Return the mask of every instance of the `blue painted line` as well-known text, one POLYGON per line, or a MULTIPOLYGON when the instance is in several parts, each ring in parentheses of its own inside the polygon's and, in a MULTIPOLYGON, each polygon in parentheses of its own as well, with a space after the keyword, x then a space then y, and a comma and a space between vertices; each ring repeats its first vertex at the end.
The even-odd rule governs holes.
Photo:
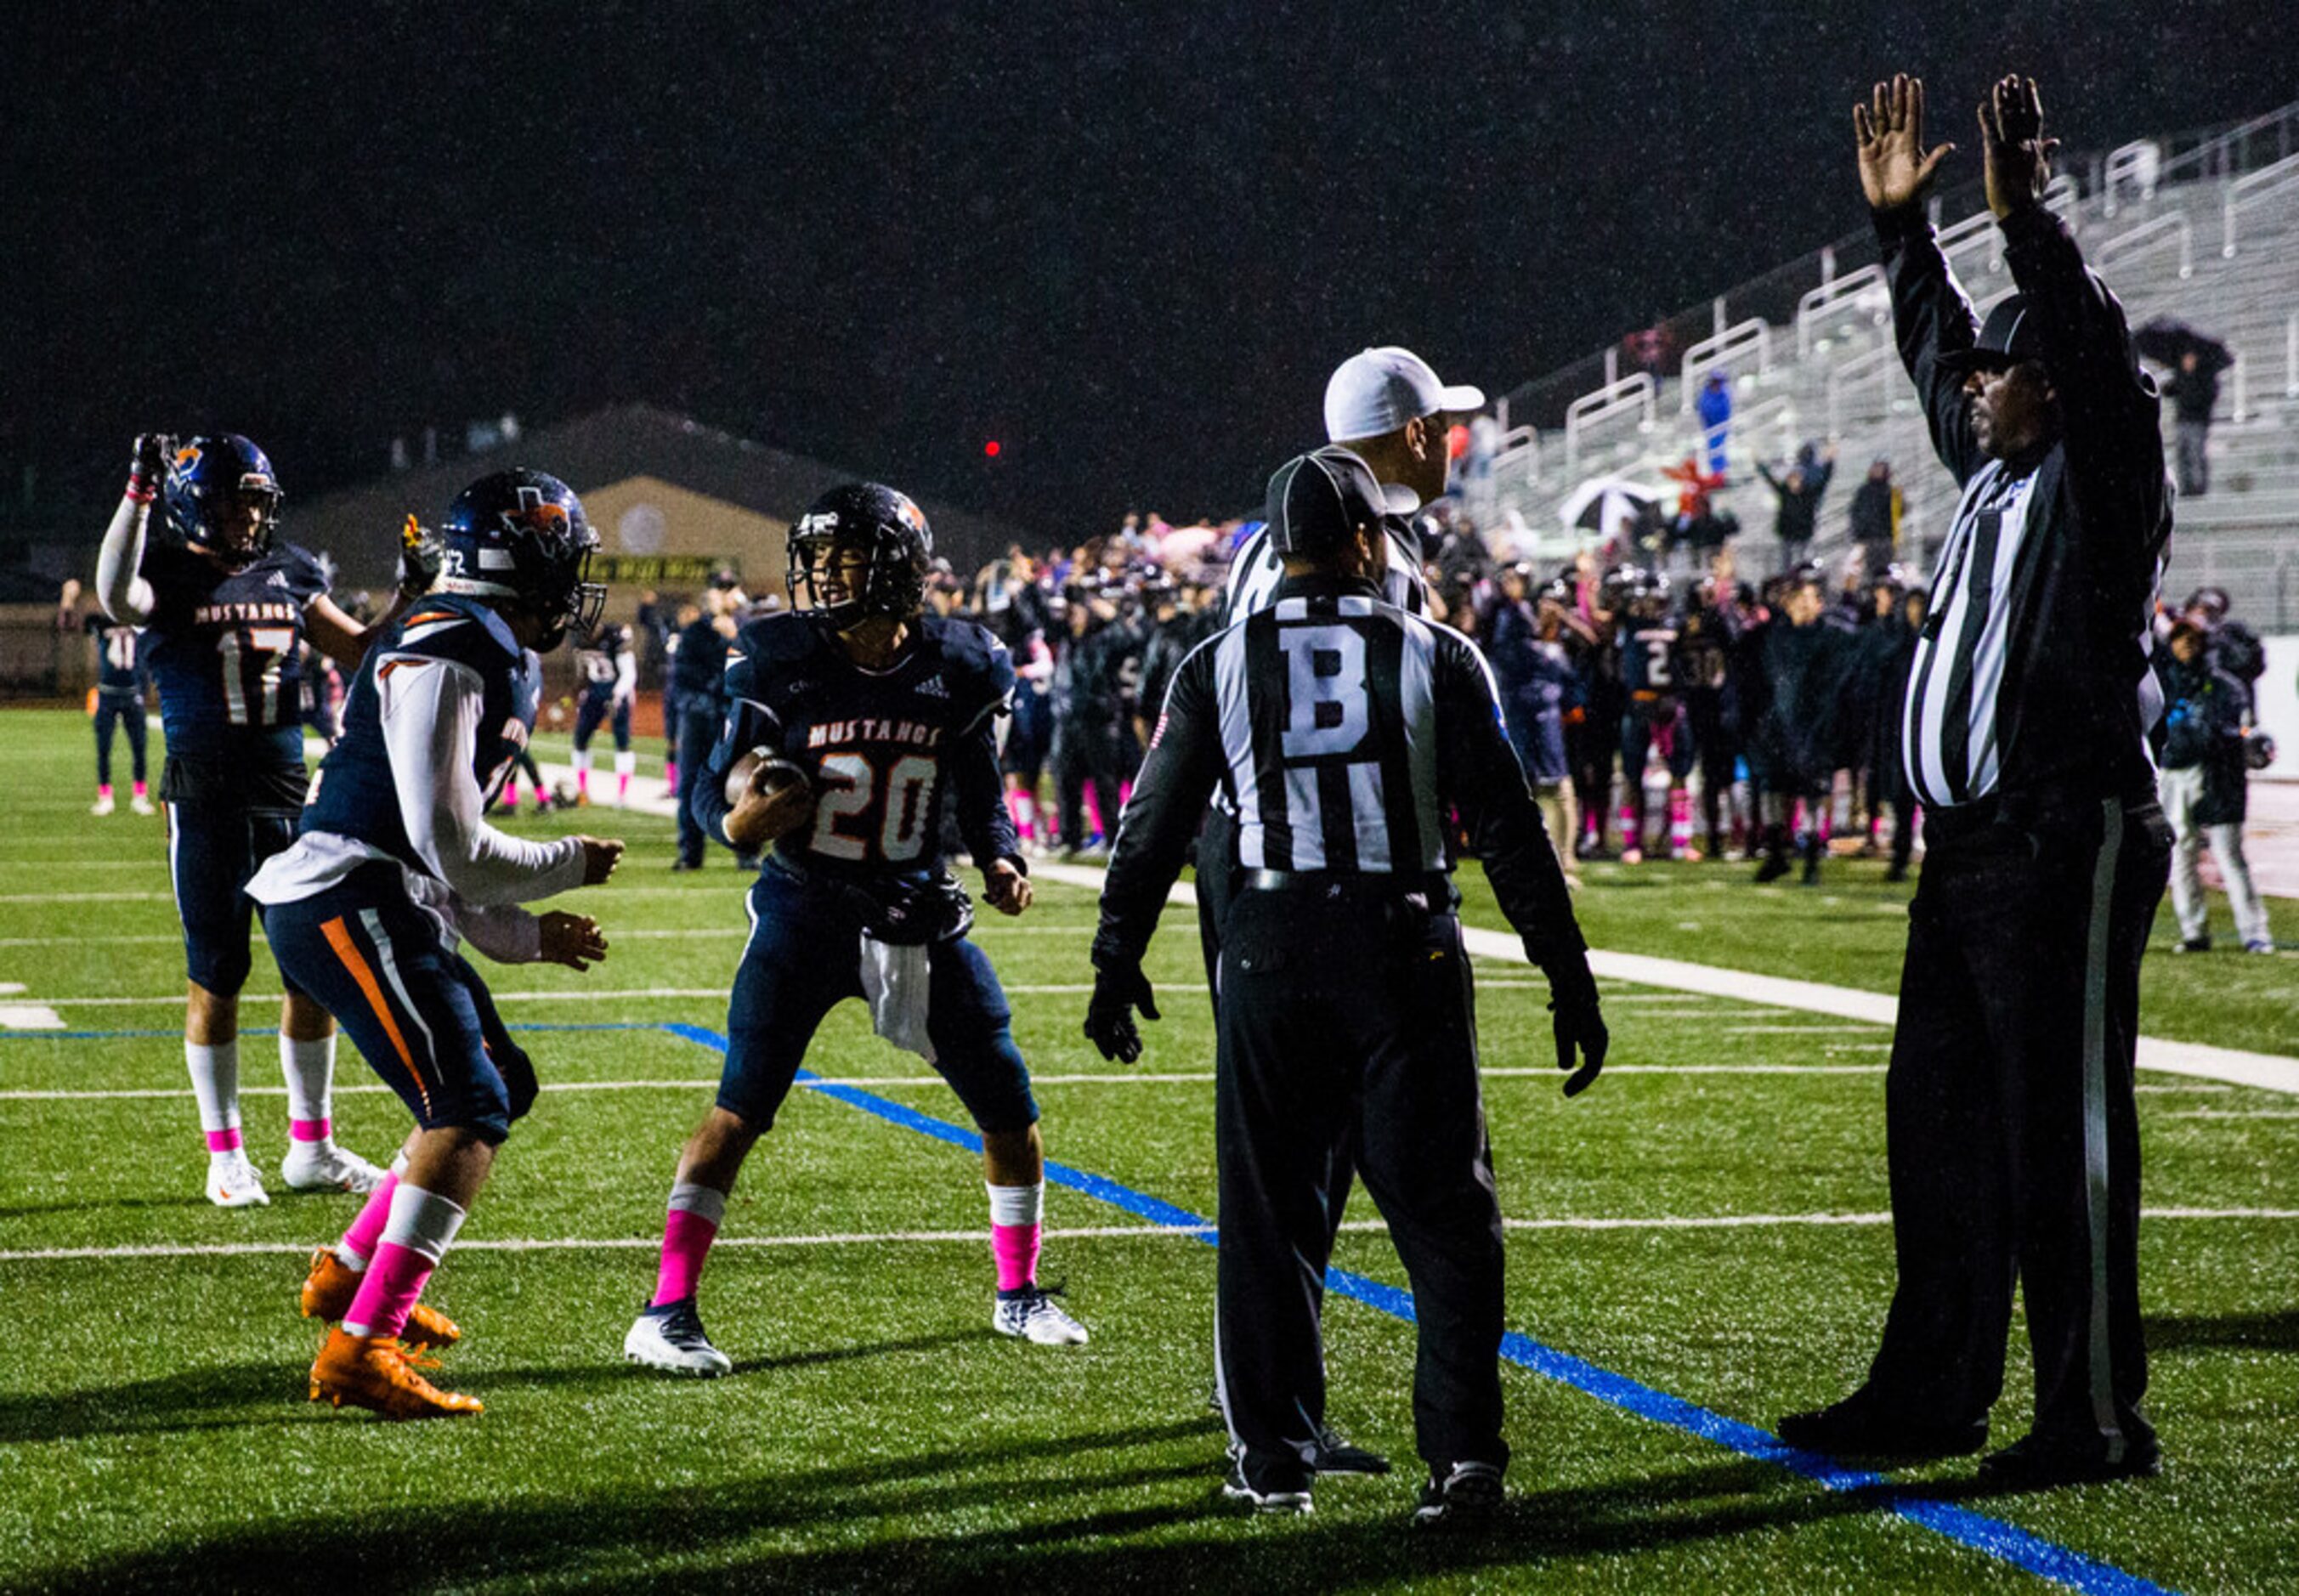
MULTIPOLYGON (((170 1028, 70 1031, 0 1029, 0 1041, 35 1040, 62 1040, 181 1037, 181 1027, 170 1028)), ((654 1030, 662 1028, 659 1022, 619 1022, 559 1023, 531 1022, 506 1025, 510 1031, 544 1032, 588 1032, 654 1030)), ((277 1035, 277 1028, 242 1030, 241 1036, 265 1037, 277 1035)))
MULTIPOLYGON (((1955 1505, 1905 1492, 1881 1474, 1845 1467, 1831 1459, 1789 1446, 1773 1434, 1509 1331, 1503 1335, 1500 1355, 1512 1363, 1644 1419, 1666 1426, 1800 1475, 1830 1492, 1873 1493, 1876 1508, 1955 1542, 2090 1596, 2173 1596, 2167 1588, 2019 1528, 1955 1505)), ((1210 1245, 1217 1234, 1213 1221, 1108 1178, 1048 1161, 1047 1179, 1164 1226, 1187 1231, 1210 1245)), ((797 1079, 810 1089, 896 1125, 973 1151, 981 1150, 979 1134, 853 1086, 821 1085, 821 1077, 801 1068, 797 1079)), ((1349 1271, 1330 1268, 1326 1289, 1410 1324, 1417 1318, 1409 1292, 1349 1271)), ((727 1038, 706 1027, 674 1022, 661 1027, 691 1042, 724 1052, 727 1038)))

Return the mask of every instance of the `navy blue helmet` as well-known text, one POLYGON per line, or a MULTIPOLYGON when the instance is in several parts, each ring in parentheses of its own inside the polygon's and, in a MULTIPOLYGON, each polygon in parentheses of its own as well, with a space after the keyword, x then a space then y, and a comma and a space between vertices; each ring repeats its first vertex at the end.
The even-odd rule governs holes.
POLYGON ((442 574, 435 586, 438 592, 516 602, 549 628, 539 648, 556 648, 570 626, 585 632, 596 625, 606 598, 605 586, 585 580, 589 560, 600 543, 575 492, 556 477, 526 468, 517 468, 484 477, 463 490, 450 506, 441 535, 444 548, 442 574))
POLYGON ((227 434, 195 437, 178 447, 169 461, 162 495, 169 525, 187 545, 242 564, 256 559, 270 548, 282 497, 272 466, 261 450, 243 436, 227 434), (258 513, 235 514, 243 508, 258 513))
POLYGON ((932 561, 932 534, 924 512, 905 494, 876 483, 852 483, 834 488, 818 498, 792 529, 788 540, 787 585, 793 603, 835 630, 845 630, 869 616, 907 619, 917 614, 923 604, 932 561), (867 558, 858 581, 843 573, 840 555, 846 551, 859 551, 867 558))

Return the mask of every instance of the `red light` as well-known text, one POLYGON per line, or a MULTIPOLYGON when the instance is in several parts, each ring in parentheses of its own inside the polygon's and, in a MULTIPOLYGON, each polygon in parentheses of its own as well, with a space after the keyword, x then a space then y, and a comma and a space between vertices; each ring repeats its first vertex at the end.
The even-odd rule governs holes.
POLYGON ((984 446, 984 452, 986 457, 996 458, 1001 453, 1001 444, 997 440, 992 439, 986 441, 984 446))

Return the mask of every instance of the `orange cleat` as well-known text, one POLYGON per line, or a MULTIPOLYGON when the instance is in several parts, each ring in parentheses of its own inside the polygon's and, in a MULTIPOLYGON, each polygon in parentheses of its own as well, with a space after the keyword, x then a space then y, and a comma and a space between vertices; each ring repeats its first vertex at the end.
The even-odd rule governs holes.
MULTIPOLYGON (((335 1324, 348 1313, 361 1276, 345 1266, 328 1246, 316 1248, 301 1293, 302 1316, 335 1324)), ((436 1309, 419 1302, 411 1309, 401 1339, 416 1348, 443 1349, 457 1343, 463 1334, 455 1322, 436 1309)))
POLYGON ((353 1336, 336 1326, 330 1329, 310 1373, 309 1401, 369 1409, 394 1420, 476 1416, 484 1410, 477 1399, 436 1389, 419 1371, 419 1367, 436 1367, 436 1360, 411 1359, 396 1338, 353 1336))

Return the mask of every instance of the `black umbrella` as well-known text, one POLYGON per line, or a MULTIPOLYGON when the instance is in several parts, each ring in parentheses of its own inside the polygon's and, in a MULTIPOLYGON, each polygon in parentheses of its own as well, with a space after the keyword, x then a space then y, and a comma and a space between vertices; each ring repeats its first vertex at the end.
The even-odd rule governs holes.
POLYGON ((2188 353, 2195 353, 2200 370, 2214 374, 2232 367, 2235 358, 2228 345, 2173 317, 2158 315, 2134 330, 2134 343, 2139 356, 2165 367, 2178 367, 2188 353))

